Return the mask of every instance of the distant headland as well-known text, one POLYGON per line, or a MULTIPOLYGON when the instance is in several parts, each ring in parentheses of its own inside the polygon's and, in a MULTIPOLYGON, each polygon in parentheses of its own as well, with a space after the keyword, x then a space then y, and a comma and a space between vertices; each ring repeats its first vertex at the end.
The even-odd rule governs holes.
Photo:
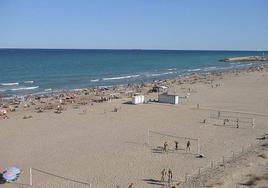
POLYGON ((257 61, 268 61, 268 56, 242 56, 244 57, 239 57, 227 58, 219 60, 219 61, 226 62, 242 62, 257 61))

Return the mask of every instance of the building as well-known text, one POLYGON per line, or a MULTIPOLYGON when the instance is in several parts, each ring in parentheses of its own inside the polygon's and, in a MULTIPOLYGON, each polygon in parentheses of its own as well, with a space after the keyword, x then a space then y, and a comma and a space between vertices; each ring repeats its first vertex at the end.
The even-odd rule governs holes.
POLYGON ((179 96, 177 95, 173 95, 165 93, 163 94, 159 94, 158 97, 158 102, 162 103, 177 104, 179 103, 179 96))
POLYGON ((167 92, 168 88, 169 87, 163 86, 154 86, 152 90, 154 92, 167 92))
POLYGON ((135 94, 132 98, 132 104, 139 104, 144 103, 144 96, 139 94, 135 94))

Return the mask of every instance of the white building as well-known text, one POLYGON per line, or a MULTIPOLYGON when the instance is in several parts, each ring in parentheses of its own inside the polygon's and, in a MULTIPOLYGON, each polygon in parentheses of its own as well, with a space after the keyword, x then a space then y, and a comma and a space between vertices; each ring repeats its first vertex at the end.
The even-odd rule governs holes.
POLYGON ((179 103, 179 96, 177 95, 173 95, 165 93, 163 94, 159 94, 158 97, 158 102, 162 103, 177 104, 179 103))
POLYGON ((144 96, 142 95, 134 95, 132 98, 132 104, 139 104, 144 103, 144 96))
POLYGON ((169 87, 163 86, 154 86, 152 90, 154 92, 167 92, 168 88, 169 87))

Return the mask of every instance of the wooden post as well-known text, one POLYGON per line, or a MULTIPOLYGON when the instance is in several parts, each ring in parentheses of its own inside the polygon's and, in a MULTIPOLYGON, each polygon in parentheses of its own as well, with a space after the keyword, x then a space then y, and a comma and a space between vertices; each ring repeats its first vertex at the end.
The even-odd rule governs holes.
POLYGON ((33 184, 32 179, 32 168, 30 166, 30 186, 34 185, 33 184))
POLYGON ((149 145, 149 141, 151 140, 149 140, 150 132, 148 128, 147 133, 147 145, 149 145))
POLYGON ((233 150, 232 153, 232 157, 234 161, 235 155, 234 151, 233 150))
POLYGON ((198 144, 197 142, 198 146, 197 144, 198 150, 198 157, 201 153, 200 152, 200 138, 198 138, 198 144))
POLYGON ((185 173, 185 182, 187 182, 187 173, 185 173))
POLYGON ((198 173, 199 177, 201 173, 201 168, 199 166, 198 173))

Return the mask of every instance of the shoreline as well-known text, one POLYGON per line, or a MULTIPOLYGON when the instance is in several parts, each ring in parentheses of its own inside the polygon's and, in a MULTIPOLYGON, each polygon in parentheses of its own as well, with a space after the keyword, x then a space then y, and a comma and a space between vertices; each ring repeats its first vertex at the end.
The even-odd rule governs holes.
POLYGON ((108 88, 124 86, 129 85, 139 85, 151 83, 157 80, 164 80, 175 79, 181 77, 186 77, 193 74, 208 74, 214 72, 226 72, 234 70, 241 70, 256 66, 262 66, 263 62, 256 63, 252 62, 248 64, 236 64, 238 65, 231 64, 226 67, 225 66, 221 67, 204 67, 188 69, 177 70, 176 68, 171 68, 161 72, 151 73, 150 77, 144 73, 138 73, 130 75, 121 75, 99 78, 92 78, 89 85, 85 87, 81 87, 65 89, 58 88, 54 89, 48 88, 43 88, 41 83, 36 83, 33 81, 17 81, 2 83, 0 83, 0 99, 2 98, 6 99, 10 99, 15 96, 20 97, 25 97, 29 95, 37 96, 48 95, 53 95, 53 93, 68 92, 76 91, 94 88, 108 88))
MULTIPOLYGON (((15 98, 19 99, 20 100, 24 100, 22 99, 29 96, 40 97, 45 97, 45 98, 53 96, 62 93, 75 92, 79 92, 87 90, 96 89, 107 89, 124 87, 133 86, 141 87, 143 85, 153 84, 153 83, 170 80, 170 81, 178 79, 183 79, 186 77, 194 75, 206 75, 211 74, 226 73, 236 71, 243 71, 249 69, 254 69, 254 67, 259 68, 257 67, 262 68, 262 67, 268 65, 265 63, 259 62, 261 63, 250 64, 252 65, 247 65, 246 67, 240 66, 234 68, 226 67, 218 68, 214 70, 209 70, 210 67, 206 68, 204 68, 204 70, 199 69, 195 69, 189 70, 186 72, 180 75, 172 76, 169 78, 149 79, 152 81, 145 81, 143 82, 142 80, 136 81, 131 81, 130 83, 118 84, 105 85, 88 87, 83 88, 65 89, 54 89, 56 90, 47 89, 46 90, 28 94, 18 95, 6 96, 2 94, 2 97, 0 94, 0 100, 5 101, 11 100, 15 98)), ((17 85, 20 83, 16 82, 12 83, 2 83, 3 86, 7 84, 17 85)), ((29 88, 39 88, 39 86, 29 86, 29 88)), ((101 79, 95 79, 99 81, 101 79)), ((131 77, 129 76, 124 76, 127 77, 131 77)), ((23 81, 26 82, 30 82, 28 81, 23 81)), ((31 81, 32 83, 35 81, 31 81)))
POLYGON ((268 70, 268 64, 261 64, 253 65, 249 67, 245 67, 238 69, 216 70, 205 72, 198 73, 196 72, 189 73, 184 76, 179 76, 174 78, 158 80, 155 80, 151 82, 145 82, 141 84, 126 84, 106 86, 101 86, 97 87, 76 89, 68 90, 60 90, 48 93, 49 94, 33 95, 34 94, 20 96, 16 96, 5 98, 0 98, 0 111, 6 110, 6 112, 14 112, 18 109, 29 109, 33 110, 32 107, 34 107, 35 111, 40 111, 41 108, 43 112, 45 109, 56 110, 60 107, 64 106, 73 105, 75 104, 80 106, 89 104, 105 102, 110 101, 114 99, 126 99, 131 97, 137 93, 145 95, 148 95, 154 86, 166 86, 169 90, 176 85, 191 84, 202 82, 206 82, 212 84, 216 80, 220 78, 225 75, 232 74, 236 74, 246 72, 250 72, 268 70))

